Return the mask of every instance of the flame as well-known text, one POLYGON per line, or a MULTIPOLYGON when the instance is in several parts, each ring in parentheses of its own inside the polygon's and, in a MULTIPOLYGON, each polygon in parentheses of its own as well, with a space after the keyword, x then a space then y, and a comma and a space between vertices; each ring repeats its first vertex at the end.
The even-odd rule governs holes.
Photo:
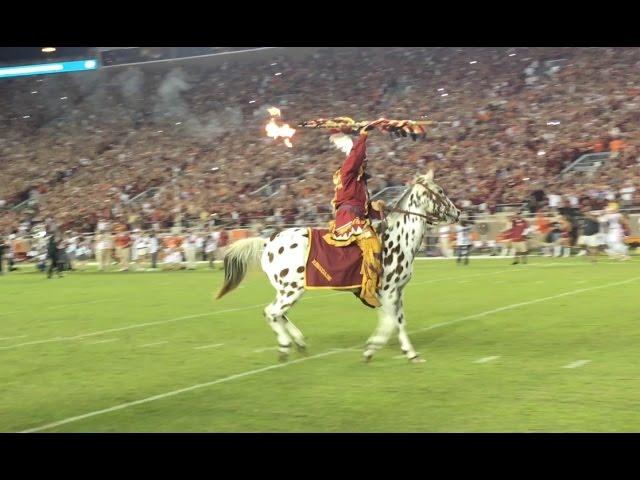
POLYGON ((295 134, 296 130, 292 128, 287 124, 279 124, 276 121, 276 117, 280 117, 281 113, 279 109, 275 107, 272 107, 267 110, 272 117, 265 127, 266 133, 268 137, 275 139, 282 137, 284 139, 284 143, 287 147, 292 148, 291 137, 295 134))

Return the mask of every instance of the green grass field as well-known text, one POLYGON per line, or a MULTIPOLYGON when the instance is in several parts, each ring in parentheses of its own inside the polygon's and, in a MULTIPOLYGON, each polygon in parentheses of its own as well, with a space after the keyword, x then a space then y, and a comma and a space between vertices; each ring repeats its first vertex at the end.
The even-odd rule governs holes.
POLYGON ((405 295, 405 310, 412 341, 427 363, 415 366, 401 357, 396 337, 369 364, 363 363, 360 348, 376 326, 376 313, 362 306, 351 293, 309 291, 290 313, 290 318, 306 334, 310 350, 305 358, 295 351, 287 363, 278 363, 275 336, 262 317, 262 306, 272 299, 273 292, 262 272, 251 273, 239 289, 216 303, 212 300, 223 279, 220 270, 134 273, 75 272, 51 281, 27 269, 0 278, 0 431, 87 432, 457 432, 640 431, 640 261, 590 263, 580 257, 556 260, 533 258, 528 266, 511 266, 509 259, 473 260, 469 267, 457 267, 453 261, 418 261, 405 295))

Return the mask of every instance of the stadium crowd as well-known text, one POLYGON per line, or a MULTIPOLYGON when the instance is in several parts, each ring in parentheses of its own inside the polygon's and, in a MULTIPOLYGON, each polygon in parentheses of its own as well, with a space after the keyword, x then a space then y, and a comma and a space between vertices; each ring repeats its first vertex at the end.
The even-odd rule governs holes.
POLYGON ((572 207, 602 208, 613 200, 624 206, 637 204, 640 185, 640 49, 631 48, 325 48, 298 59, 285 55, 240 63, 230 54, 224 64, 168 63, 163 68, 127 67, 73 74, 7 79, 0 93, 0 233, 28 232, 37 224, 57 225, 62 232, 97 232, 101 223, 128 229, 168 229, 178 226, 203 229, 261 222, 268 225, 321 223, 329 219, 333 192, 331 175, 344 157, 328 143, 327 135, 312 131, 297 131, 291 149, 265 136, 266 107, 277 105, 290 123, 319 117, 350 116, 357 119, 408 118, 433 121, 426 140, 416 142, 373 134, 369 143, 370 191, 408 184, 416 173, 434 165, 437 180, 456 204, 470 212, 493 212, 503 204, 527 204, 530 211, 572 207), (584 153, 612 151, 610 160, 594 176, 560 175, 562 169, 584 153), (269 183, 281 177, 296 180, 269 183))

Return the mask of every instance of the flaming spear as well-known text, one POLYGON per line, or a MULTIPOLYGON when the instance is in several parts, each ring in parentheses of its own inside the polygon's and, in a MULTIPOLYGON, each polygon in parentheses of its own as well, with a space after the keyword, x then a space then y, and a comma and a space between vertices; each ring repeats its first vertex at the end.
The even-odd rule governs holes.
MULTIPOLYGON (((414 141, 419 138, 426 138, 426 131, 424 126, 434 123, 430 121, 398 120, 379 119, 375 121, 356 121, 348 117, 336 117, 329 119, 318 119, 299 123, 297 127, 307 128, 324 129, 328 130, 332 133, 354 134, 358 132, 363 128, 369 126, 399 137, 405 137, 410 136, 414 141)), ((291 137, 297 132, 287 124, 280 121, 281 113, 278 108, 272 107, 268 109, 271 119, 265 128, 268 136, 275 139, 284 138, 285 146, 292 148, 291 137)))

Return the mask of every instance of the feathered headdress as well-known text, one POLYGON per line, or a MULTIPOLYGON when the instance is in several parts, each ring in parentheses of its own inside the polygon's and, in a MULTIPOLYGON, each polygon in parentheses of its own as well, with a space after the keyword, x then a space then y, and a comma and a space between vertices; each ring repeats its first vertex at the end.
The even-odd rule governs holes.
POLYGON ((336 147, 338 149, 347 155, 349 154, 353 146, 353 141, 350 136, 343 133, 335 133, 330 136, 329 139, 336 147))

